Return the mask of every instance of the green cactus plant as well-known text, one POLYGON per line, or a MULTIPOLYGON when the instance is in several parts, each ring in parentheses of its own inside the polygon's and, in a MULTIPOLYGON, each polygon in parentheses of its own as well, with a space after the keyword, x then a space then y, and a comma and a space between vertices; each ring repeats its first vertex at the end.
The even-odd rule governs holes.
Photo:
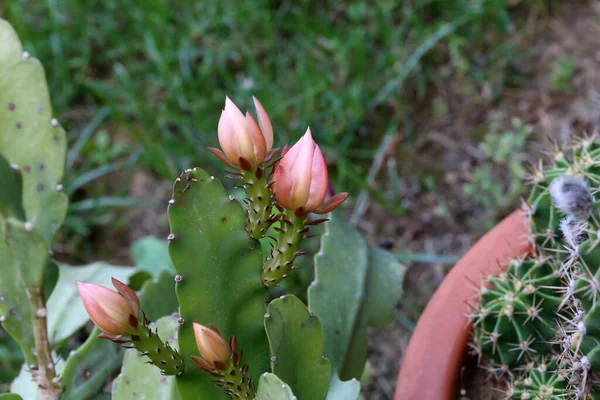
POLYGON ((97 338, 100 333, 99 329, 94 329, 86 341, 77 349, 72 351, 65 363, 64 367, 61 373, 61 382, 65 389, 61 399, 68 400, 75 400, 89 398, 95 395, 106 385, 106 381, 111 374, 121 366, 125 350, 111 342, 97 338))
POLYGON ((62 191, 61 181, 64 171, 66 152, 66 135, 57 120, 53 117, 43 69, 39 61, 25 52, 15 32, 7 22, 0 18, 0 41, 3 45, 0 51, 0 119, 2 145, 0 152, 10 163, 20 170, 22 177, 22 197, 26 220, 44 239, 49 247, 54 235, 63 222, 67 208, 67 197, 62 191))
POLYGON ((527 365, 525 370, 518 378, 513 380, 506 393, 508 398, 516 400, 529 399, 560 400, 567 398, 572 398, 575 394, 573 390, 568 387, 567 378, 560 372, 555 359, 551 358, 547 361, 543 357, 536 361, 532 361, 527 365))
POLYGON ((554 146, 554 158, 549 166, 540 165, 532 170, 529 181, 533 186, 529 199, 523 206, 524 214, 531 222, 531 234, 529 239, 535 248, 532 254, 496 277, 491 276, 482 288, 472 316, 474 324, 474 348, 493 371, 521 377, 514 381, 508 394, 510 398, 573 398, 592 399, 598 396, 598 374, 600 370, 600 308, 598 304, 600 252, 599 243, 597 186, 600 182, 600 146, 595 135, 577 139, 568 154, 554 146), (531 358, 551 361, 535 368, 529 368, 531 358), (535 289, 530 294, 527 285, 535 289), (512 314, 509 324, 507 314, 512 314))
MULTIPOLYGON (((259 242, 249 237, 245 228, 245 215, 238 202, 228 195, 218 180, 199 169, 185 171, 175 183, 168 211, 171 233, 169 237, 169 252, 177 273, 176 293, 179 300, 181 317, 185 321, 179 329, 179 342, 182 356, 198 355, 191 322, 195 321, 206 324, 215 324, 227 337, 235 335, 249 367, 249 374, 256 382, 268 365, 268 344, 262 321, 265 311, 266 290, 262 284, 260 274, 262 259, 259 242)), ((214 399, 224 398, 221 390, 209 384, 211 377, 198 369, 190 367, 189 372, 176 380, 183 400, 197 398, 201 393, 214 399)))
MULTIPOLYGON (((37 365, 38 361, 34 353, 36 346, 33 326, 35 314, 28 295, 35 291, 40 291, 48 252, 43 239, 36 231, 29 229, 20 221, 9 219, 0 219, 0 257, 3 267, 3 275, 0 281, 0 321, 3 327, 19 344, 29 365, 37 365)), ((39 311, 40 315, 44 317, 43 311, 39 311)))
POLYGON ((267 308, 264 321, 271 351, 271 366, 272 372, 289 385, 297 396, 308 399, 321 399, 326 397, 328 390, 331 374, 331 362, 323 356, 323 342, 321 325, 317 317, 309 312, 305 305, 296 296, 288 295, 272 301, 267 308))
POLYGON ((308 289, 309 308, 320 320, 323 328, 325 345, 325 356, 331 360, 334 373, 342 379, 360 379, 366 359, 366 326, 383 326, 392 319, 395 307, 402 293, 402 284, 405 268, 384 251, 370 248, 362 236, 337 214, 332 212, 321 239, 321 248, 315 259, 315 279, 308 289))
POLYGON ((291 388, 286 383, 282 382, 278 376, 272 373, 265 372, 260 378, 256 400, 297 400, 297 397, 293 393, 291 388))
POLYGON ((555 288, 560 287, 560 270, 542 257, 540 259, 512 260, 508 269, 497 276, 490 276, 487 282, 483 282, 481 288, 481 297, 471 316, 474 323, 474 342, 478 352, 492 362, 492 367, 508 372, 508 368, 514 367, 529 360, 531 356, 549 351, 548 344, 555 336, 554 317, 562 302, 561 294, 555 288))

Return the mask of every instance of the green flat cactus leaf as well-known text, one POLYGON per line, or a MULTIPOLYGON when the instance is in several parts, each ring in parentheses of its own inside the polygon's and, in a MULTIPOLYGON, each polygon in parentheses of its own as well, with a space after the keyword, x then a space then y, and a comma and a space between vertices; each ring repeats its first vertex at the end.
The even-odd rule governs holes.
POLYGON ((334 374, 333 374, 330 385, 329 390, 327 394, 326 400, 355 400, 359 398, 361 389, 361 385, 359 381, 355 379, 352 379, 348 381, 342 381, 334 374))
POLYGON ((403 293, 402 286, 405 271, 405 267, 397 261, 395 257, 388 252, 369 246, 369 259, 364 298, 348 349, 346 359, 340 375, 340 379, 347 380, 354 378, 360 379, 363 373, 367 358, 368 343, 367 326, 382 327, 394 320, 394 311, 403 293))
POLYGON ((33 290, 40 290, 46 264, 48 252, 42 237, 35 230, 27 230, 25 225, 20 221, 9 219, 0 219, 0 321, 3 327, 15 340, 21 348, 27 364, 37 364, 37 359, 32 352, 35 347, 32 324, 33 316, 27 292, 33 290))
POLYGON ((199 169, 185 171, 174 185, 173 196, 168 209, 171 232, 168 249, 177 273, 182 279, 175 287, 179 301, 181 316, 185 322, 179 329, 181 353, 189 364, 185 374, 177 379, 182 400, 203 398, 226 399, 224 392, 212 384, 213 378, 189 361, 188 356, 199 355, 193 334, 192 321, 205 325, 216 324, 226 338, 235 335, 244 355, 244 362, 248 362, 250 375, 256 383, 261 373, 268 370, 269 348, 262 320, 265 312, 265 300, 267 292, 261 281, 262 256, 259 242, 250 238, 245 229, 245 214, 239 203, 228 196, 220 182, 199 169))
POLYGON ((12 168, 6 158, 0 154, 0 186, 2 189, 0 192, 0 215, 7 217, 12 217, 25 222, 25 212, 22 205, 22 178, 20 170, 12 168))
POLYGON ((52 259, 48 259, 44 272, 43 285, 44 300, 47 302, 57 283, 59 278, 59 267, 57 262, 52 259))
POLYGON ((369 250, 367 245, 361 234, 354 230, 343 220, 340 214, 334 213, 330 215, 331 220, 326 224, 325 231, 321 239, 321 250, 315 257, 315 279, 308 289, 309 309, 319 318, 323 331, 325 349, 324 354, 331 361, 334 372, 339 375, 345 363, 352 336, 359 314, 365 291, 365 283, 367 275, 369 250))
POLYGON ((139 291, 147 281, 152 279, 152 275, 146 271, 140 271, 136 269, 136 272, 129 276, 127 284, 131 289, 135 291, 139 291))
MULTIPOLYGON (((137 349, 130 349, 126 351, 121 372, 117 379, 113 382, 112 391, 112 400, 128 400, 132 399, 143 400, 180 400, 180 398, 174 376, 162 376, 160 370, 152 365, 146 364, 147 357, 141 355, 137 349)), ((160 318, 156 323, 159 335, 162 339, 168 341, 173 349, 178 349, 177 340, 177 329, 179 325, 177 320, 177 316, 168 316, 160 318)))
POLYGON ((148 236, 138 240, 133 244, 131 249, 134 262, 138 270, 149 272, 153 277, 159 274, 163 269, 174 273, 175 269, 169 256, 167 245, 166 241, 158 239, 152 236, 148 236))
POLYGON ((310 313, 305 305, 296 296, 288 295, 272 301, 268 306, 264 321, 271 352, 271 363, 272 371, 289 385, 300 399, 324 400, 327 394, 331 375, 331 362, 323 356, 323 340, 320 322, 316 316, 310 313))
POLYGON ((298 399, 294 395, 291 388, 276 375, 272 373, 263 373, 260 378, 256 398, 256 400, 294 400, 298 399))
POLYGON ((120 346, 110 341, 97 338, 100 333, 99 329, 94 329, 86 341, 76 350, 71 353, 65 363, 61 376, 61 383, 65 389, 64 393, 61 396, 61 400, 78 400, 90 398, 101 390, 106 384, 111 374, 121 366, 124 353, 124 349, 120 346))
POLYGON ((163 269, 156 278, 146 281, 141 290, 140 298, 141 308, 146 314, 149 320, 155 321, 162 317, 172 314, 178 310, 178 303, 175 291, 174 273, 163 269))
POLYGON ((15 32, 7 21, 0 19, 0 42, 3 46, 0 50, 0 144, 0 152, 10 163, 18 166, 22 173, 23 185, 23 206, 26 218, 42 236, 49 247, 53 237, 65 218, 68 203, 67 196, 61 192, 60 184, 64 173, 66 150, 66 136, 64 131, 53 117, 43 68, 38 60, 29 56, 23 49, 15 32))
POLYGON ((135 268, 115 266, 100 262, 96 262, 85 266, 78 266, 60 265, 60 276, 55 289, 47 302, 48 316, 48 336, 54 342, 60 342, 68 338, 88 322, 89 318, 77 290, 76 281, 80 281, 99 284, 113 289, 111 278, 113 277, 125 283, 128 277, 135 272, 135 268))
POLYGON ((359 379, 362 375, 367 357, 367 326, 381 327, 393 320, 395 308, 402 294, 402 285, 405 268, 388 252, 368 246, 360 233, 343 220, 340 214, 333 213, 322 236, 321 249, 315 258, 315 281, 310 286, 308 292, 310 310, 318 316, 323 328, 325 343, 325 355, 330 358, 337 374, 342 380, 359 379))
POLYGON ((0 395, 0 400, 23 400, 21 396, 17 394, 13 393, 3 393, 1 394, 0 395))

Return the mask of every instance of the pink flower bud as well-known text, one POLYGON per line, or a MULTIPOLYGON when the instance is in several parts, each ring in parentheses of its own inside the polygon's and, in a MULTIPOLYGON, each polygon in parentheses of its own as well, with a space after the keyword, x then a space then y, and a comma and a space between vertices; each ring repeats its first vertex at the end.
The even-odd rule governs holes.
POLYGON ((227 364, 231 356, 231 350, 229 345, 217 330, 209 328, 197 323, 193 323, 194 333, 197 347, 203 359, 218 369, 223 369, 227 364))
POLYGON ((327 213, 339 205, 348 197, 346 193, 336 195, 325 204, 324 201, 327 194, 329 184, 327 166, 318 145, 314 142, 309 128, 304 136, 290 149, 284 155, 275 170, 273 187, 276 199, 282 207, 292 210, 302 209, 306 212, 312 212, 321 213, 324 205, 327 213), (334 199, 333 208, 330 203, 334 199))
POLYGON ((122 283, 113 278, 113 282, 121 294, 102 286, 90 283, 76 282, 81 297, 85 308, 93 323, 103 332, 111 336, 116 336, 125 335, 131 332, 135 328, 131 325, 137 325, 137 316, 139 312, 139 299, 132 290, 122 283))
POLYGON ((230 166, 240 169, 250 169, 255 168, 262 163, 269 152, 272 148, 273 142, 273 129, 269 117, 260 102, 254 96, 253 98, 258 117, 258 124, 248 111, 245 116, 233 102, 227 97, 225 107, 220 118, 218 128, 218 138, 223 152, 212 148, 210 149, 221 161, 230 166))

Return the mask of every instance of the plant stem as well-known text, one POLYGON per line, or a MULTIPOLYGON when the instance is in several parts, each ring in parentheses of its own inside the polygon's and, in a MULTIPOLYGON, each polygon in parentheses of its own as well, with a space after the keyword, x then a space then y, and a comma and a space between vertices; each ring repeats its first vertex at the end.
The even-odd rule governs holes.
POLYGON ((161 370, 164 375, 180 375, 184 372, 185 368, 184 362, 180 355, 175 349, 171 348, 168 342, 163 342, 158 335, 157 331, 152 331, 145 320, 146 323, 141 323, 136 330, 131 336, 131 341, 135 348, 140 351, 152 361, 149 362, 161 370))
POLYGON ((255 239, 259 239, 265 236, 268 229, 272 223, 272 207, 273 207, 270 190, 268 186, 268 179, 264 170, 260 167, 253 171, 243 171, 244 188, 246 189, 248 205, 247 214, 247 232, 255 239))
POLYGON ((39 388, 40 400, 58 400, 63 389, 58 380, 48 338, 47 329, 47 311, 41 287, 38 286, 29 288, 31 309, 34 317, 33 325, 34 331, 36 353, 38 360, 38 366, 30 366, 32 375, 39 388))
POLYGON ((288 276, 291 271, 298 268, 292 265, 295 259, 299 254, 299 246, 306 231, 305 226, 306 216, 299 217, 295 215, 293 211, 288 210, 284 210, 281 222, 281 227, 277 229, 280 234, 272 250, 271 257, 267 259, 263 267, 262 279, 264 284, 271 287, 279 285, 280 281, 288 276))

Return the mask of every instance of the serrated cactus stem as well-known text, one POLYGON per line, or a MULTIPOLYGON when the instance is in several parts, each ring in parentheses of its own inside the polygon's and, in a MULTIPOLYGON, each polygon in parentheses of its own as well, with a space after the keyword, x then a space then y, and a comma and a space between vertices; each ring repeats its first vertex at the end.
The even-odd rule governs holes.
POLYGON ((272 223, 272 214, 273 204, 270 189, 268 185, 268 178, 266 172, 260 167, 255 170, 249 171, 243 171, 244 186, 247 196, 248 204, 246 226, 247 231, 252 238, 259 239, 265 236, 268 229, 272 223))
POLYGON ((56 371, 48 338, 47 327, 47 312, 42 291, 40 287, 32 287, 28 289, 30 294, 30 302, 34 319, 33 325, 34 331, 36 353, 38 360, 38 365, 30 366, 32 376, 39 388, 39 395, 41 400, 58 400, 63 389, 57 377, 56 371))
POLYGON ((280 282, 288 276, 291 272, 295 268, 293 264, 296 258, 299 254, 299 246, 306 231, 306 216, 296 216, 294 212, 287 209, 283 211, 283 217, 281 221, 280 234, 273 246, 271 256, 268 258, 263 266, 262 278, 265 285, 271 287, 278 286, 280 282))
POLYGON ((157 330, 152 331, 146 320, 145 323, 140 323, 138 327, 130 337, 131 342, 135 348, 150 359, 149 363, 154 365, 162 371, 163 375, 180 375, 185 371, 185 366, 182 358, 178 352, 169 346, 168 342, 163 342, 158 335, 157 330))
POLYGON ((247 372, 247 366, 236 365, 231 361, 225 370, 218 371, 222 376, 217 385, 223 388, 226 394, 228 394, 232 399, 253 400, 257 397, 255 391, 252 381, 247 372))

